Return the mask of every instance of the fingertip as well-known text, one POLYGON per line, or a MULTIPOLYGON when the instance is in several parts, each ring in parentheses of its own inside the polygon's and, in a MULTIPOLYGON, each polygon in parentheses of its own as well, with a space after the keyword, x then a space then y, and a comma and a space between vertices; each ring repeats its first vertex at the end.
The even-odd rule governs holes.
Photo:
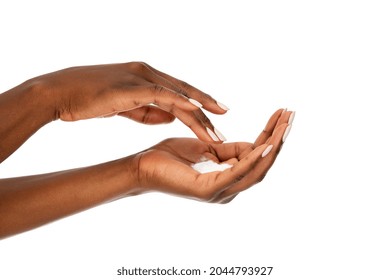
POLYGON ((286 140, 289 134, 292 127, 292 125, 288 125, 285 130, 282 138, 282 139, 283 144, 286 140))
POLYGON ((275 127, 277 127, 282 124, 286 123, 290 125, 293 121, 295 116, 295 112, 293 111, 289 111, 286 109, 284 109, 280 115, 279 114, 278 119, 275 127))
POLYGON ((273 147, 273 145, 268 145, 263 152, 261 156, 263 158, 267 156, 271 151, 273 147))
POLYGON ((266 144, 273 144, 274 146, 277 145, 283 144, 283 138, 286 139, 289 132, 291 128, 291 126, 286 123, 282 123, 276 128, 275 129, 272 135, 266 142, 266 144), (287 135, 284 137, 285 133, 287 135), (287 133, 285 132, 288 131, 287 133), (289 126, 290 128, 288 128, 289 126))
POLYGON ((221 142, 221 141, 213 130, 207 127, 192 126, 188 127, 191 129, 198 139, 204 142, 212 144, 220 144, 221 142))
POLYGON ((286 110, 285 108, 280 108, 278 109, 273 113, 269 119, 268 124, 267 122, 267 126, 268 126, 273 123, 273 126, 275 126, 278 121, 283 114, 283 113, 287 111, 286 110))
POLYGON ((204 94, 203 96, 199 96, 196 100, 192 98, 189 98, 189 101, 195 105, 202 105, 202 107, 198 107, 198 108, 202 108, 212 113, 221 115, 226 113, 226 112, 230 110, 226 105, 220 102, 215 100, 215 99, 208 95, 204 94), (194 100, 195 102, 191 101, 194 100))
POLYGON ((292 111, 289 117, 288 122, 289 125, 292 125, 293 122, 295 117, 295 111, 292 111))
POLYGON ((214 128, 214 131, 217 136, 220 140, 220 141, 225 142, 227 139, 226 138, 218 129, 214 128))
POLYGON ((211 139, 215 142, 219 142, 220 140, 216 134, 216 133, 213 132, 210 128, 206 127, 206 130, 211 139))
POLYGON ((198 101, 194 99, 190 98, 188 98, 188 101, 196 107, 198 108, 198 109, 203 107, 203 105, 198 101))
POLYGON ((216 100, 217 105, 223 110, 226 112, 226 111, 230 110, 229 107, 228 107, 222 103, 217 101, 216 100))
POLYGON ((280 117, 283 113, 287 111, 287 108, 279 108, 274 114, 274 115, 278 115, 280 117))

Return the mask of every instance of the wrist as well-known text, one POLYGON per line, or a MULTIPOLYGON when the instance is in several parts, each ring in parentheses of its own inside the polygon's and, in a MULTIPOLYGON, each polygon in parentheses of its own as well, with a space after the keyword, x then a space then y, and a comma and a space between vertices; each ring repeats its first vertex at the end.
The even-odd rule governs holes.
POLYGON ((127 196, 132 196, 148 192, 148 190, 141 184, 139 176, 140 176, 139 162, 140 162, 141 155, 142 154, 139 153, 132 155, 125 158, 124 159, 126 163, 126 167, 128 176, 128 183, 129 181, 127 196))
POLYGON ((54 99, 49 94, 50 92, 46 91, 44 86, 37 79, 32 79, 23 83, 18 86, 7 91, 0 95, 0 154, 0 163, 4 160, 23 144, 26 140, 44 125, 56 119, 56 104, 54 99))
POLYGON ((51 91, 44 81, 39 78, 41 77, 37 77, 27 81, 20 85, 20 92, 22 93, 23 97, 29 105, 32 113, 35 117, 41 121, 43 125, 58 119, 58 106, 59 102, 56 100, 56 96, 53 91, 51 91))

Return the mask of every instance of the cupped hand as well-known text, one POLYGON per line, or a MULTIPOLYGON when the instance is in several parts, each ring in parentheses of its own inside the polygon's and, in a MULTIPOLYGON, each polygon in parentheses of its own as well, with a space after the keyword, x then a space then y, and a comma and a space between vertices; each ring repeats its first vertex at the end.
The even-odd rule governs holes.
POLYGON ((224 203, 231 201, 237 194, 262 180, 274 162, 289 132, 294 115, 293 112, 280 109, 273 114, 266 126, 254 143, 241 142, 221 144, 206 143, 192 138, 178 138, 168 139, 136 155, 134 159, 136 163, 138 192, 158 191, 205 201, 209 202, 224 203), (203 158, 210 159, 218 163, 230 163, 232 167, 223 171, 216 171, 202 174, 192 168, 192 165, 203 158))
POLYGON ((184 82, 159 71, 142 62, 132 62, 130 63, 74 67, 40 76, 33 80, 36 85, 56 98, 56 116, 65 121, 74 121, 91 118, 118 115, 126 117, 142 123, 149 124, 170 123, 177 117, 195 133, 200 140, 212 142, 220 142, 225 140, 223 136, 213 125, 200 108, 203 108, 215 114, 224 114, 228 108, 203 92, 184 82))

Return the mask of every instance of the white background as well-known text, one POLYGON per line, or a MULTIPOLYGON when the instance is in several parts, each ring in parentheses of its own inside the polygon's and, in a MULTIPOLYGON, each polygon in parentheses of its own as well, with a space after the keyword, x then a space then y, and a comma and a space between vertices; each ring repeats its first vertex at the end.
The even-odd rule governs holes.
MULTIPOLYGON (((294 126, 280 156, 263 182, 241 194, 229 205, 212 205, 161 194, 151 194, 119 200, 61 220, 35 230, 0 241, 0 279, 121 279, 115 272, 120 267, 185 267, 207 269, 212 266, 274 266, 273 274, 263 279, 389 279, 390 242, 389 217, 389 126, 388 105, 390 65, 390 10, 388 1, 149 1, 1 1, 0 8, 0 93, 34 76, 72 66, 142 60, 167 73, 191 83, 230 107, 230 111, 224 116, 208 115, 230 141, 253 141, 275 109, 286 107, 297 111, 294 126)), ((72 123, 56 122, 45 126, 0 166, 0 178, 28 175, 91 165, 133 154, 169 137, 193 137, 192 132, 178 121, 165 126, 145 126, 118 117, 72 123)), ((255 277, 203 277, 203 279, 259 279, 255 277)), ((166 277, 152 279, 176 279, 166 277)))

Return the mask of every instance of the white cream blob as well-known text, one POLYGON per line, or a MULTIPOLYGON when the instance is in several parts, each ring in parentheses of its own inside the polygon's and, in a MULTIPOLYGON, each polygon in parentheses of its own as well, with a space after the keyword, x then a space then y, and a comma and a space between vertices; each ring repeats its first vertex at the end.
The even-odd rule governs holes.
POLYGON ((202 160, 201 158, 201 161, 197 163, 191 165, 193 169, 203 174, 204 173, 212 172, 217 171, 224 171, 224 170, 229 168, 233 166, 230 164, 225 163, 219 164, 211 160, 202 160))

